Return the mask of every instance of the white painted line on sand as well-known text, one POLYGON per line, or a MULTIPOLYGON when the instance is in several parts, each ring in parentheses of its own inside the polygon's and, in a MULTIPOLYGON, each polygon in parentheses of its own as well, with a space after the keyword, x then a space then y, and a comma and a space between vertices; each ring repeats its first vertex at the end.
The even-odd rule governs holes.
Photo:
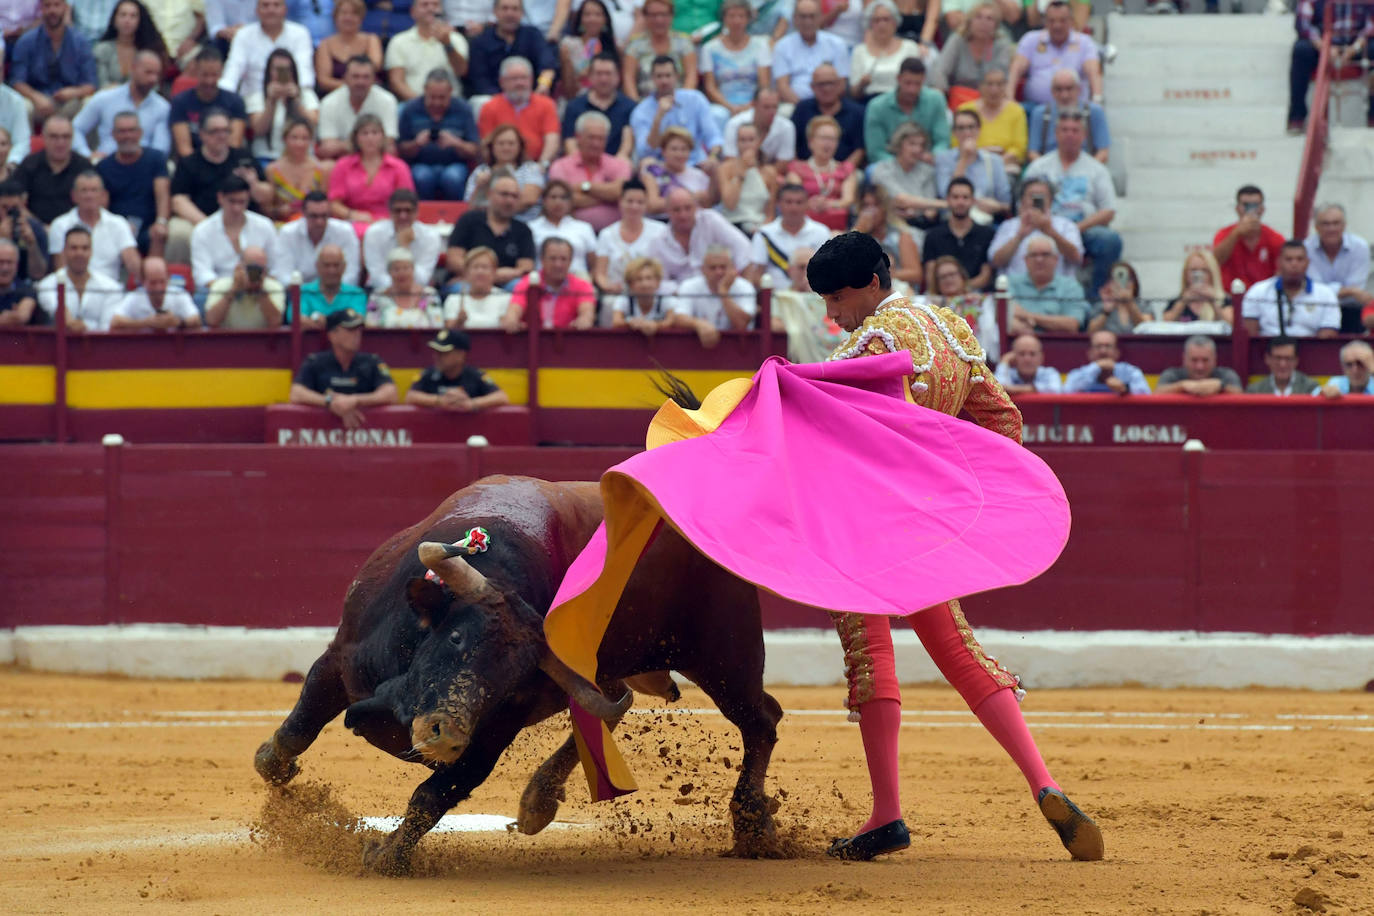
MULTIPOLYGON (((125 852, 161 848, 170 846, 197 847, 247 844, 251 838, 250 830, 239 828, 215 832, 205 831, 81 839, 59 839, 55 841, 12 846, 7 849, 7 855, 20 858, 61 855, 78 855, 103 852, 125 852)), ((474 813, 444 815, 430 832, 437 833, 507 833, 514 829, 515 819, 501 815, 474 813)), ((402 816, 369 816, 358 818, 358 824, 366 829, 387 832, 394 831, 402 822, 402 816)), ((584 823, 555 820, 545 830, 574 830, 599 828, 598 823, 584 823)))
MULTIPOLYGON (((1050 710, 1029 710, 1024 713, 1027 722, 1039 729, 1143 730, 1162 731, 1298 731, 1319 730, 1361 733, 1374 731, 1374 725, 1337 724, 1374 721, 1374 716, 1363 714, 1280 714, 1257 716, 1249 713, 1050 710), (1141 721, 1155 719, 1162 722, 1141 721)), ((89 729, 258 728, 269 729, 279 724, 285 711, 166 711, 155 713, 168 719, 143 719, 74 721, 45 721, 37 717, 42 711, 7 709, 0 713, 12 717, 0 723, 0 729, 89 729), (27 718, 13 719, 22 713, 27 718)), ((903 726, 928 728, 981 728, 968 709, 904 710, 903 726)), ((709 707, 655 707, 630 710, 630 715, 646 715, 720 718, 719 710, 709 707)), ((845 709, 786 709, 783 716, 831 720, 822 724, 848 724, 845 709)))
MULTIPOLYGON (((516 820, 502 815, 469 813, 444 815, 430 832, 435 833, 514 832, 516 820)), ((369 829, 390 832, 398 828, 404 819, 400 816, 372 816, 359 818, 357 822, 369 829)), ((596 829, 597 824, 560 821, 554 821, 547 825, 546 830, 596 829)))

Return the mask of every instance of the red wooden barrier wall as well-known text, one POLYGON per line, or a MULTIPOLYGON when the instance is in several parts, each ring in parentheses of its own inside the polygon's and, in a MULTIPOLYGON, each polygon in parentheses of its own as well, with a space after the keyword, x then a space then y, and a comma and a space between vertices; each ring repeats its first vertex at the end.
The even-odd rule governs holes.
MULTIPOLYGON (((343 594, 360 564, 385 537, 427 515, 439 500, 477 475, 496 472, 529 474, 554 479, 592 479, 630 450, 419 446, 408 449, 282 449, 271 446, 78 446, 8 446, 0 484, 0 627, 50 623, 167 622, 275 627, 336 624, 343 594)), ((1040 449, 1064 482, 1074 513, 1074 530, 1062 559, 1049 573, 1026 586, 975 596, 964 603, 976 624, 1014 629, 1188 629, 1302 633, 1374 633, 1368 596, 1374 591, 1374 487, 1367 455, 1335 452, 1184 452, 1177 448, 1040 449)), ((773 626, 826 626, 821 613, 792 608, 772 615, 773 626)))

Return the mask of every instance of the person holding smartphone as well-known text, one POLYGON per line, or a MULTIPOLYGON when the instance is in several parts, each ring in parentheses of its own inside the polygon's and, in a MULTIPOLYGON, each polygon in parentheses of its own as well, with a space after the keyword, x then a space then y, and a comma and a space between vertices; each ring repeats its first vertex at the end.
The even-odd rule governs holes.
POLYGON ((995 268, 1009 275, 1025 272, 1027 268, 1026 257, 1029 240, 1038 232, 1053 241, 1059 255, 1058 272, 1069 277, 1074 276, 1083 259, 1082 237, 1076 224, 1065 217, 1053 215, 1049 209, 1054 196, 1054 186, 1047 179, 1031 179, 1023 182, 1021 186, 1018 215, 1003 222, 998 228, 989 247, 989 259, 995 268))
POLYGON ((1238 218, 1236 222, 1219 230, 1214 237, 1212 252, 1221 268, 1223 291, 1229 293, 1234 280, 1240 279, 1248 288, 1275 275, 1280 251, 1284 243, 1284 235, 1261 222, 1265 211, 1263 191, 1254 185, 1244 185, 1237 191, 1235 212, 1238 218))
POLYGON ((1135 327, 1147 321, 1150 317, 1139 305, 1140 284, 1134 268, 1124 261, 1118 261, 1110 266, 1108 283, 1098 290, 1099 299, 1086 327, 1089 333, 1104 328, 1120 335, 1132 333, 1135 327))
POLYGON ((262 247, 251 246, 244 249, 240 262, 235 268, 231 277, 222 277, 211 284, 206 305, 205 320, 207 325, 213 328, 240 330, 273 328, 281 326, 285 303, 284 289, 281 283, 267 274, 267 254, 262 247))
POLYGON ((1221 270, 1210 250, 1204 248, 1191 252, 1185 259, 1182 269, 1180 292, 1162 315, 1162 320, 1182 322, 1199 321, 1218 321, 1233 322, 1233 308, 1229 305, 1222 285, 1221 270))

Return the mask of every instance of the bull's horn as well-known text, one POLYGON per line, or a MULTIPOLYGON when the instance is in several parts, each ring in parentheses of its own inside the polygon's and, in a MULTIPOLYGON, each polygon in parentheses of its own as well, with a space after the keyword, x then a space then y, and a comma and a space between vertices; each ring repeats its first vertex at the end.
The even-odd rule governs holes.
POLYGON ((485 577, 461 558, 449 553, 450 545, 433 542, 424 542, 418 546, 418 555, 425 567, 437 574, 443 583, 458 597, 475 602, 489 586, 485 577))
POLYGON ((604 720, 617 721, 629 710, 633 701, 632 691, 627 690, 621 699, 614 702, 608 699, 595 685, 572 670, 550 651, 546 651, 538 666, 586 711, 604 720))

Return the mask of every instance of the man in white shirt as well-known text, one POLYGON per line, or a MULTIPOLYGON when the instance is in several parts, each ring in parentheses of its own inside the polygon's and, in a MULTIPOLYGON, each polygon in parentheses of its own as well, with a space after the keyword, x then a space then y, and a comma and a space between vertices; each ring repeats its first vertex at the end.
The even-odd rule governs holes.
POLYGON ((271 52, 278 48, 287 50, 296 62, 300 86, 313 89, 315 83, 314 48, 308 29, 301 24, 286 21, 286 0, 257 0, 257 21, 241 26, 234 35, 219 87, 246 98, 263 89, 264 65, 271 52))
POLYGON ((732 252, 735 268, 740 271, 746 270, 750 264, 751 252, 749 239, 715 210, 699 208, 692 193, 683 188, 671 189, 665 199, 668 216, 668 230, 653 252, 664 268, 663 292, 670 293, 680 284, 703 270, 705 251, 714 246, 723 246, 732 252))
POLYGON ((1364 333, 1367 328, 1374 327, 1374 314, 1367 325, 1361 322, 1361 311, 1374 302, 1374 297, 1367 291, 1370 269, 1370 248, 1367 240, 1346 231, 1346 212, 1340 204, 1330 203, 1318 207, 1314 217, 1315 233, 1304 239, 1309 258, 1309 276, 1316 282, 1332 289, 1342 307, 1342 333, 1364 333))
POLYGON ((170 103, 156 92, 162 76, 162 61, 155 52, 141 51, 135 55, 128 83, 104 89, 94 94, 73 120, 73 149, 95 160, 114 153, 117 145, 113 133, 115 119, 120 114, 131 112, 137 115, 147 146, 167 155, 171 154, 171 137, 169 125, 170 103), (93 131, 97 136, 97 146, 93 156, 87 137, 93 131))
POLYGON ((773 49, 773 73, 781 100, 794 105, 799 101, 812 97, 811 78, 815 70, 824 63, 834 67, 842 79, 848 79, 851 54, 844 41, 834 34, 820 29, 822 14, 821 5, 815 0, 798 0, 794 7, 793 22, 795 29, 778 40, 773 49))
POLYGON ((191 235, 191 259, 193 280, 197 290, 207 290, 217 279, 228 277, 241 262, 241 252, 252 246, 266 251, 275 246, 276 233, 270 219, 248 210, 250 196, 247 183, 237 175, 231 175, 223 182, 217 196, 220 209, 195 227, 191 235))
POLYGON ((117 279, 123 266, 135 283, 141 281, 141 261, 133 232, 127 221, 102 207, 105 191, 103 181, 97 172, 87 171, 78 175, 73 184, 72 199, 75 207, 55 219, 49 229, 49 250, 54 268, 63 267, 63 254, 68 230, 78 225, 87 229, 91 236, 90 268, 93 273, 117 279))
POLYGON ((38 304, 52 321, 56 319, 59 287, 65 289, 66 328, 71 332, 102 331, 108 328, 108 316, 123 298, 124 290, 115 279, 89 271, 91 252, 91 232, 83 226, 77 225, 67 231, 62 252, 65 266, 44 278, 37 287, 38 304))
POLYGON ((148 257, 144 263, 144 280, 142 288, 129 293, 110 315, 109 330, 193 328, 201 326, 201 318, 190 295, 183 289, 170 286, 167 264, 161 257, 148 257))
POLYGON ((776 89, 762 85, 756 92, 752 107, 731 117, 727 122, 724 133, 723 152, 724 157, 738 157, 737 135, 739 127, 746 123, 754 125, 762 138, 760 149, 762 161, 782 166, 796 158, 796 128, 791 119, 777 116, 781 100, 776 89))
POLYGON ((373 290, 380 293, 391 286, 390 276, 386 268, 388 255, 395 248, 404 248, 410 252, 414 260, 414 282, 421 287, 427 286, 437 266, 442 244, 438 231, 431 226, 415 221, 418 214, 418 196, 410 189, 397 189, 389 198, 390 219, 375 222, 366 230, 363 240, 363 256, 373 290))
POLYGON ((807 215, 808 196, 801 184, 787 183, 779 191, 777 197, 778 218, 760 227, 754 234, 751 245, 751 263, 745 272, 746 279, 757 287, 765 274, 772 278, 774 290, 786 288, 790 282, 787 269, 793 254, 799 248, 816 250, 829 239, 832 233, 830 229, 807 215))
POLYGON ((440 0, 415 0, 410 9, 415 26, 394 36, 387 45, 384 62, 389 88, 399 101, 404 102, 422 94, 426 76, 435 69, 446 70, 457 82, 466 74, 469 50, 465 37, 440 18, 440 0))
POLYGON ((722 245, 711 245, 705 250, 701 272, 683 281, 667 306, 670 324, 695 330, 704 347, 710 348, 717 344, 721 330, 745 330, 752 326, 757 310, 756 296, 753 287, 737 273, 730 249, 722 245))
POLYGON ((351 153, 349 138, 356 119, 363 113, 375 114, 381 121, 392 148, 398 135, 398 107, 395 97, 376 85, 376 70, 371 60, 364 55, 352 57, 347 63, 343 85, 327 94, 320 102, 318 133, 318 153, 321 158, 336 159, 351 153))
POLYGON ((1250 336, 1284 336, 1293 338, 1312 337, 1327 338, 1337 336, 1341 321, 1340 308, 1336 295, 1328 286, 1316 283, 1307 274, 1309 259, 1303 241, 1290 240, 1284 243, 1279 256, 1277 276, 1253 285, 1245 295, 1242 305, 1242 317, 1250 336))
POLYGON ((287 224, 278 233, 271 257, 274 277, 284 284, 290 283, 293 273, 299 272, 302 285, 317 278, 316 262, 320 251, 325 245, 337 245, 344 254, 346 266, 341 281, 348 284, 357 284, 360 273, 359 247, 356 233, 350 223, 329 217, 330 205, 326 195, 319 191, 310 191, 302 202, 302 218, 287 224))

